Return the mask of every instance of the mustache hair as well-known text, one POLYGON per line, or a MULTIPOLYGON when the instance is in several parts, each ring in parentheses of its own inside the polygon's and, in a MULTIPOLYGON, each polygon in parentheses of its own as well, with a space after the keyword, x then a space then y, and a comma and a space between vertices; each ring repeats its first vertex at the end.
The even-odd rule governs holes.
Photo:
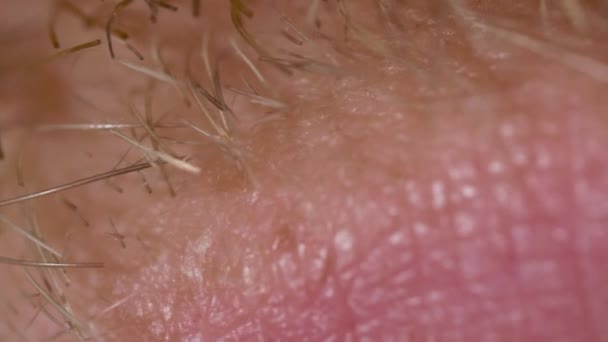
MULTIPOLYGON (((375 120, 385 120, 377 108, 352 105, 350 112, 356 119, 337 122, 341 106, 356 96, 396 102, 423 117, 421 126, 432 126, 437 108, 456 98, 491 104, 537 71, 520 62, 526 57, 552 64, 588 82, 602 86, 608 83, 608 64, 595 50, 608 28, 606 2, 574 0, 526 2, 490 2, 496 6, 477 5, 461 0, 406 1, 396 0, 314 0, 280 4, 270 1, 184 1, 152 0, 88 1, 57 0, 35 5, 12 0, 2 5, 10 15, 21 18, 25 24, 7 21, 0 34, 7 52, 0 56, 0 198, 0 238, 8 247, 0 252, 0 264, 6 268, 7 289, 19 294, 17 302, 34 302, 34 317, 45 315, 52 324, 43 327, 45 338, 104 339, 97 322, 100 317, 128 302, 129 295, 97 308, 93 314, 83 298, 93 296, 91 288, 69 295, 84 272, 96 272, 108 264, 105 260, 90 260, 90 255, 113 255, 104 248, 70 244, 71 235, 88 234, 95 239, 110 240, 115 249, 136 249, 139 257, 124 261, 126 268, 149 263, 151 251, 160 250, 161 242, 151 242, 154 231, 137 232, 113 222, 129 204, 121 194, 142 193, 156 199, 177 198, 193 178, 213 189, 262 190, 267 182, 259 168, 274 167, 273 158, 328 158, 304 151, 288 157, 286 145, 312 149, 315 144, 339 145, 352 140, 365 147, 367 138, 388 134, 375 120), (67 218, 51 228, 45 227, 46 218, 64 210, 67 218), (333 133, 315 136, 306 131, 307 126, 322 126, 333 133), (91 207, 104 207, 103 219, 91 221, 91 207), (506 54, 498 46, 510 46, 506 54)), ((12 308, 26 305, 9 304, 5 312, 11 336, 26 337, 12 308)), ((360 155, 362 149, 345 150, 344 154, 360 155)), ((363 164, 376 160, 366 154, 363 164)), ((297 239, 282 232, 285 241, 297 239)))

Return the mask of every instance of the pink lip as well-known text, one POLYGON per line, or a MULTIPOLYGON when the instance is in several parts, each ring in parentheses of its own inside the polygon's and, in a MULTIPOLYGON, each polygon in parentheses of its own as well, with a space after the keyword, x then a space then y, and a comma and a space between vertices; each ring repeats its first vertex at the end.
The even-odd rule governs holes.
MULTIPOLYGON (((166 199, 149 206, 146 202, 120 222, 139 229, 152 243, 150 248, 171 246, 146 265, 118 276, 113 292, 115 296, 134 296, 119 310, 117 327, 133 338, 208 338, 289 340, 358 337, 408 339, 530 341, 562 339, 582 341, 596 340, 605 333, 600 323, 606 311, 606 242, 607 158, 600 147, 605 145, 604 128, 595 124, 596 108, 583 97, 546 85, 540 92, 534 83, 503 94, 504 106, 483 108, 472 99, 418 118, 418 122, 389 127, 382 138, 363 135, 340 146, 340 141, 308 147, 312 160, 284 154, 256 169, 262 188, 243 191, 237 188, 220 194, 202 195, 195 180, 189 179, 190 188, 181 190, 178 199, 166 199), (399 142, 399 131, 418 126, 407 143, 399 142), (313 157, 326 152, 322 163, 313 157)), ((122 266, 133 250, 115 256, 122 266)), ((354 113, 349 126, 363 119, 354 113)), ((306 134, 326 135, 311 128, 306 134)))

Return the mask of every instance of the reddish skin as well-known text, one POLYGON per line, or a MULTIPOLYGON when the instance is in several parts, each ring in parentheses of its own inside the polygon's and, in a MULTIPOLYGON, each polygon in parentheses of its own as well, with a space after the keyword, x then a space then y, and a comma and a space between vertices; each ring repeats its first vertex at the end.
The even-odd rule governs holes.
MULTIPOLYGON (((70 261, 104 261, 104 269, 68 270, 71 285, 63 290, 82 321, 125 297, 126 303, 95 320, 96 337, 114 340, 185 340, 199 336, 207 340, 306 340, 361 338, 428 341, 605 341, 608 337, 604 321, 608 314, 608 229, 608 147, 606 84, 556 60, 545 58, 492 35, 485 39, 472 35, 447 6, 412 1, 391 11, 405 28, 398 30, 363 1, 348 3, 353 16, 387 42, 393 57, 383 57, 351 39, 345 43, 336 6, 322 3, 322 29, 345 54, 337 53, 325 39, 296 51, 321 60, 337 60, 347 71, 343 77, 302 71, 288 77, 266 65, 261 68, 277 98, 290 106, 276 115, 224 89, 226 99, 240 120, 235 135, 248 156, 246 162, 253 179, 244 175, 232 158, 212 144, 170 146, 180 155, 189 155, 203 171, 197 175, 166 168, 178 196, 172 199, 157 169, 143 172, 154 193, 147 194, 140 175, 134 174, 86 186, 36 201, 37 215, 47 241, 65 254, 70 261), (126 245, 115 237, 110 218, 126 245), (77 205, 76 211, 65 205, 63 198, 77 205)), ((19 147, 33 123, 134 122, 128 111, 132 102, 144 113, 142 101, 149 79, 111 61, 105 45, 50 63, 42 68, 0 77, 0 94, 2 137, 7 158, 0 165, 2 199, 24 193, 16 184, 14 167, 19 147)), ((234 34, 224 2, 218 1, 213 19, 204 15, 214 4, 203 3, 201 22, 189 18, 185 4, 177 15, 162 11, 155 27, 148 22, 148 12, 138 4, 121 21, 140 50, 147 52, 151 31, 158 32, 163 56, 174 74, 185 72, 183 55, 199 48, 201 27, 215 30, 211 57, 221 59, 221 83, 245 89, 239 74, 256 79, 227 47, 225 36, 234 34)), ((37 133, 25 149, 24 175, 29 189, 41 189, 111 169, 129 145, 109 134, 89 132, 37 133)), ((586 13, 594 34, 574 32, 559 10, 552 8, 551 37, 567 50, 601 61, 605 53, 606 23, 599 20, 601 8, 591 4, 586 13)), ((14 49, 0 57, 0 66, 13 66, 17 60, 51 54, 44 19, 48 9, 15 1, 13 13, 32 13, 26 30, 17 31, 14 49)), ((470 10, 519 32, 541 37, 543 32, 536 4, 522 0, 517 4, 488 0, 470 10)), ((3 299, 20 311, 1 310, 2 320, 24 327, 38 309, 28 302, 40 303, 33 290, 16 266, 1 266, 3 299)), ((153 93, 152 116, 171 123, 186 118, 208 129, 196 108, 187 109, 172 86, 159 83, 153 93)), ((297 47, 278 34, 282 25, 269 0, 259 2, 247 27, 263 46, 297 47)), ((77 19, 64 14, 56 27, 64 48, 99 37, 103 31, 82 29, 77 19)), ((2 230, 1 255, 34 259, 18 235, 2 230)), ((41 314, 24 334, 35 340, 53 335, 63 329, 41 314)), ((189 129, 165 129, 158 134, 182 141, 206 141, 189 129)), ((20 210, 14 206, 0 211, 24 225, 20 210)), ((290 18, 301 18, 306 9, 281 7, 290 18)), ((136 61, 126 48, 115 44, 117 57, 136 61)), ((9 326, 0 328, 0 340, 15 338, 9 326)), ((198 56, 193 70, 200 80, 205 73, 198 56)), ((99 15, 106 19, 110 9, 104 6, 99 15)), ((74 334, 64 333, 59 339, 76 339, 74 334)), ((141 156, 131 151, 129 161, 141 156)), ((250 57, 254 54, 239 40, 250 57)))

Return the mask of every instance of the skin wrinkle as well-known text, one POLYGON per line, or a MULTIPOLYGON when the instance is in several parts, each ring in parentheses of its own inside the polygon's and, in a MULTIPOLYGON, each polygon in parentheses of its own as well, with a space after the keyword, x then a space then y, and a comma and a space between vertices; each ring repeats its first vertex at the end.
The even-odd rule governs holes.
MULTIPOLYGON (((573 6, 551 5, 543 16, 532 1, 328 1, 285 4, 268 0, 245 4, 255 15, 242 18, 249 42, 235 30, 228 10, 240 1, 201 1, 199 20, 191 16, 191 1, 177 1, 177 13, 159 8, 157 22, 151 24, 149 3, 136 0, 116 17, 112 27, 130 34, 126 42, 144 56, 143 61, 115 35, 113 62, 106 43, 28 68, 21 67, 54 55, 48 34, 46 5, 6 4, 17 13, 29 13, 24 27, 8 22, 0 37, 14 47, 0 61, 0 107, 0 138, 7 159, 0 161, 1 200, 147 161, 152 168, 2 209, 2 213, 32 232, 38 223, 42 238, 65 258, 56 261, 0 225, 1 256, 44 263, 104 262, 104 269, 52 271, 1 265, 0 333, 0 339, 25 339, 173 340, 265 338, 287 340, 390 336, 403 340, 533 340, 557 338, 601 342, 608 332, 601 326, 608 302, 601 265, 606 256, 606 158, 601 148, 606 142, 606 85, 594 71, 605 67, 602 1, 580 1, 574 16, 562 12, 573 6), (144 123, 150 127, 107 130, 35 130, 47 124, 144 123), (201 170, 198 176, 167 165, 157 166, 157 155, 180 159, 201 170), (281 102, 281 107, 256 102, 229 87, 281 102), (303 46, 279 33, 287 26, 281 17, 288 18, 303 46), (23 186, 17 185, 15 173, 18 152, 23 147, 23 186), (265 81, 233 50, 231 40, 249 57, 265 81), (190 88, 192 79, 205 89, 211 101, 190 88), (222 97, 213 82, 214 71, 219 69, 222 97), (203 53, 203 35, 209 32, 209 50, 203 53), (520 37, 543 43, 529 48, 520 37), (162 77, 148 77, 142 70, 152 70, 162 77), (204 114, 193 93, 213 118, 204 114), (221 118, 222 101, 229 107, 221 118), (581 26, 581 8, 587 21, 581 26)), ((63 49, 105 37, 104 27, 118 1, 102 2, 78 3, 98 24, 84 28, 82 19, 64 11, 57 14, 55 32, 63 49)))

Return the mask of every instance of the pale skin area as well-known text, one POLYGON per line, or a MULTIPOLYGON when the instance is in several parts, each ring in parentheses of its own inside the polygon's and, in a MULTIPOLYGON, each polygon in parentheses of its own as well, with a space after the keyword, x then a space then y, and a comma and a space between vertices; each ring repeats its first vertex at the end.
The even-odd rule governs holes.
POLYGON ((146 161, 164 164, 37 199, 0 207, 0 256, 7 258, 0 267, 0 340, 251 340, 355 339, 388 337, 405 341, 606 341, 608 332, 602 323, 608 313, 605 264, 608 259, 608 158, 605 153, 608 73, 606 5, 600 1, 326 1, 285 4, 264 1, 248 4, 255 17, 243 20, 254 44, 249 43, 234 29, 228 1, 201 1, 200 18, 193 18, 190 1, 175 2, 178 12, 160 8, 155 25, 144 1, 136 0, 116 17, 115 28, 130 34, 128 41, 144 58, 143 62, 114 35, 114 60, 110 56, 104 29, 117 1, 77 2, 90 19, 88 26, 71 10, 57 10, 55 29, 61 48, 53 50, 49 33, 50 5, 18 1, 4 5, 1 35, 6 51, 0 57, 0 138, 4 155, 0 165, 0 201, 146 161), (23 267, 23 262, 103 263, 72 269, 23 267), (47 61, 54 52, 99 39, 98 45, 47 61), (214 70, 219 70, 223 103, 214 88, 214 70), (191 79, 212 93, 211 101, 196 91, 191 79), (113 130, 95 128, 89 124, 112 124, 113 130))

